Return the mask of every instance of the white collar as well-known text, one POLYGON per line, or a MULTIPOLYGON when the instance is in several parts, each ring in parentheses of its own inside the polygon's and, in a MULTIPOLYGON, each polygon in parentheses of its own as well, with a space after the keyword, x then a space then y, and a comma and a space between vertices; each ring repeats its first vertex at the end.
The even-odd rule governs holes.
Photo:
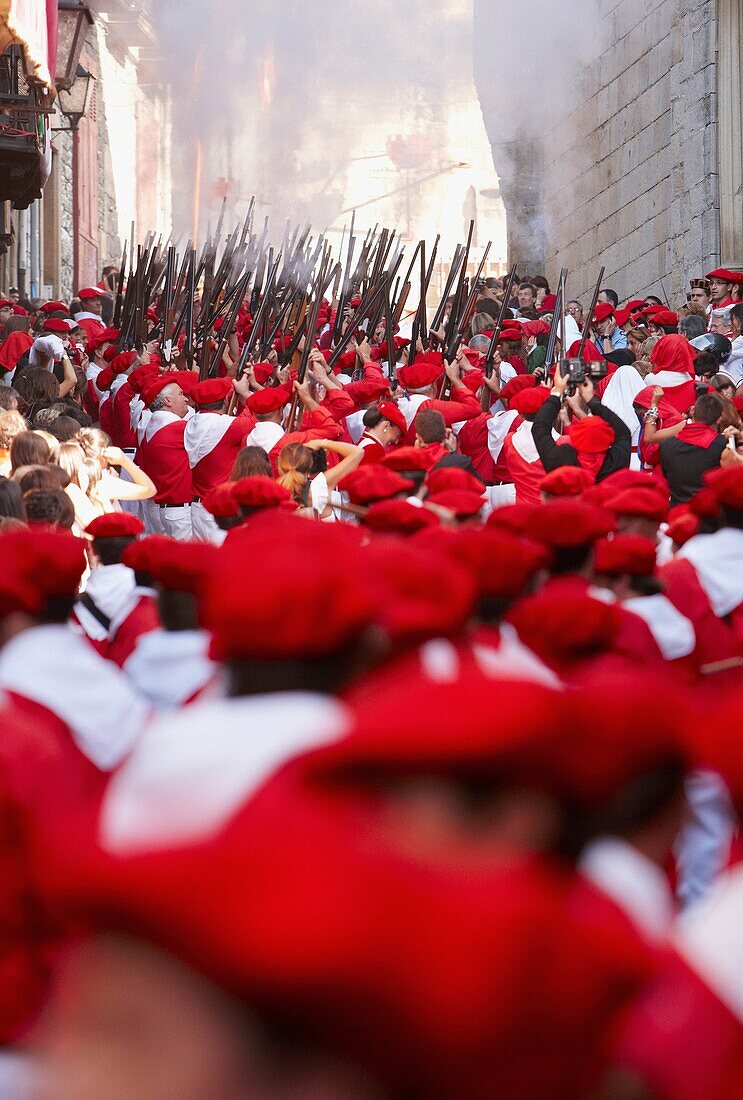
POLYGON ((680 954, 737 1018, 743 1024, 743 937, 741 933, 743 906, 743 865, 739 864, 731 871, 722 876, 708 894, 699 902, 692 906, 679 922, 675 945, 680 954))
POLYGON ((626 842, 617 837, 607 836, 594 840, 583 852, 580 862, 580 869, 583 875, 604 893, 611 898, 629 915, 633 922, 648 939, 655 942, 665 940, 668 936, 674 915, 673 897, 666 876, 659 867, 626 842))
POLYGON ((121 854, 205 840, 217 834, 272 776, 294 757, 339 738, 349 726, 351 716, 337 699, 312 693, 293 692, 197 702, 170 715, 163 715, 150 726, 133 752, 108 786, 100 817, 100 840, 104 847, 121 854))
POLYGON ((698 579, 708 598, 716 615, 722 618, 735 610, 743 601, 743 531, 727 527, 708 535, 696 535, 678 551, 677 558, 689 560, 695 569, 698 579))
POLYGON ((146 441, 150 441, 155 434, 162 428, 172 423, 180 422, 184 419, 179 417, 167 410, 162 409, 155 412, 152 412, 144 430, 144 437, 146 441))
POLYGON ((85 593, 95 604, 98 609, 111 621, 108 631, 84 605, 78 602, 75 606, 75 614, 86 634, 95 640, 102 640, 114 636, 121 625, 137 604, 139 597, 136 590, 136 580, 134 572, 124 564, 118 563, 93 569, 87 581, 85 593))
POLYGON ((623 601, 624 607, 644 620, 648 626, 665 659, 671 661, 683 658, 693 653, 696 646, 696 636, 693 624, 662 593, 656 595, 631 597, 623 601))
POLYGON ((138 692, 158 710, 165 710, 184 705, 215 677, 218 668, 208 655, 210 639, 206 632, 199 630, 174 632, 157 629, 140 636, 134 650, 123 666, 124 672, 138 692))

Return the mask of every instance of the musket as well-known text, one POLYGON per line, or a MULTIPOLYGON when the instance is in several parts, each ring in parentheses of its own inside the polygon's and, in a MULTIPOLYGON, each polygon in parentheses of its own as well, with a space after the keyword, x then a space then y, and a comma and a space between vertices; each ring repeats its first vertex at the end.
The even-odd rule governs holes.
POLYGON ((426 270, 425 242, 421 242, 420 257, 420 293, 419 300, 412 327, 411 338, 411 342, 409 347, 408 362, 409 366, 414 363, 417 353, 418 340, 421 333, 421 308, 425 301, 426 286, 425 288, 426 270))
MULTIPOLYGON (((585 317, 584 324, 577 356, 578 358, 582 358, 583 352, 591 330, 593 317, 597 304, 605 273, 605 267, 602 266, 593 294, 589 311, 585 317)), ((563 348, 562 356, 566 356, 566 349, 563 348)))
POLYGON ((421 332, 421 338, 424 343, 428 340, 427 311, 426 306, 428 291, 432 277, 437 255, 438 246, 440 241, 440 235, 437 233, 426 272, 425 279, 425 288, 422 297, 421 332))
MULTIPOLYGON (((247 272, 242 278, 238 286, 238 293, 235 294, 232 306, 223 323, 217 348, 211 363, 209 376, 213 377, 217 372, 230 336, 251 277, 251 273, 247 272)), ((205 343, 207 335, 205 333, 205 343)))
POLYGON ((452 361, 451 350, 455 340, 464 298, 468 263, 474 229, 474 218, 470 222, 468 236, 466 245, 453 307, 450 313, 446 328, 445 341, 445 356, 448 361, 452 361))
POLYGON ((161 303, 162 332, 161 337, 161 350, 164 362, 169 364, 172 356, 172 338, 174 314, 174 288, 176 257, 174 248, 168 248, 165 278, 165 283, 161 303))
POLYGON ((390 296, 390 290, 389 283, 386 283, 384 294, 384 317, 387 348, 388 373, 390 389, 393 393, 397 388, 398 384, 397 377, 396 354, 394 343, 394 330, 390 296))
MULTIPOLYGON (((508 274, 504 289, 504 293, 495 327, 489 343, 485 361, 485 375, 488 379, 493 375, 495 353, 508 309, 512 291, 516 276, 517 264, 514 263, 508 274)), ((481 401, 483 410, 488 412, 491 402, 491 394, 488 386, 483 386, 481 401)))
POLYGON ((345 332, 334 349, 328 364, 328 367, 331 371, 338 362, 356 333, 361 322, 376 305, 382 293, 382 287, 368 289, 350 320, 345 332))
MULTIPOLYGON (((325 291, 334 275, 334 269, 331 269, 332 259, 332 254, 329 248, 324 255, 321 264, 317 280, 312 308, 308 315, 309 318, 304 340, 304 345, 297 373, 296 385, 303 385, 305 378, 310 355, 314 345, 320 308, 325 291)), ((287 432, 298 430, 301 424, 303 410, 299 405, 299 394, 295 392, 292 399, 287 424, 287 432)))
POLYGON ((112 322, 113 328, 119 328, 121 323, 123 291, 125 277, 127 257, 127 249, 124 245, 121 266, 119 272, 117 283, 117 289, 113 314, 112 322))
MULTIPOLYGON (((545 362, 545 371, 548 372, 553 363, 555 355, 555 350, 558 338, 562 308, 561 300, 564 281, 567 276, 567 268, 562 268, 560 276, 556 301, 547 347, 545 362)), ((562 350, 564 355, 565 349, 562 350)))
POLYGON ((472 314, 479 292, 478 283, 488 257, 492 242, 488 242, 469 290, 468 296, 455 330, 453 340, 449 346, 447 358, 450 362, 455 359, 463 340, 464 333, 471 319, 472 314))
MULTIPOLYGON (((446 307, 450 297, 452 288, 460 267, 464 254, 464 246, 457 245, 452 261, 448 277, 445 286, 442 298, 430 326, 430 332, 437 331, 441 328, 446 311, 446 307)), ((436 336, 432 339, 439 339, 436 336)))

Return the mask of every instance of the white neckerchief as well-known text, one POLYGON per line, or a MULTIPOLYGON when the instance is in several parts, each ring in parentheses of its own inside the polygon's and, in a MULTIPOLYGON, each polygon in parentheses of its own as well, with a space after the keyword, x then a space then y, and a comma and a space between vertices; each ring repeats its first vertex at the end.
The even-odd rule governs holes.
POLYGON ((648 626, 665 659, 670 661, 679 659, 692 654, 696 646, 696 635, 692 623, 675 608, 664 594, 632 597, 623 601, 623 606, 644 620, 648 626))
POLYGON ((514 410, 502 412, 496 412, 487 420, 488 449, 494 463, 498 462, 507 434, 519 414, 514 410))
POLYGON ((148 443, 160 429, 170 424, 180 422, 182 418, 179 417, 167 410, 161 409, 151 414, 144 431, 144 438, 148 443))
POLYGON ((248 435, 245 442, 245 446, 259 446, 269 454, 286 432, 280 424, 270 421, 257 422, 256 424, 248 435))
POLYGON ((291 692, 198 702, 154 721, 108 787, 100 816, 100 841, 106 849, 121 854, 205 840, 219 833, 270 778, 295 756, 339 739, 350 726, 351 717, 337 699, 312 693, 291 692))
POLYGON ((419 410, 423 404, 431 400, 429 396, 422 394, 411 393, 408 397, 401 397, 398 402, 398 407, 405 418, 408 428, 412 425, 419 410))
POLYGON ((644 935, 653 942, 663 942, 669 934, 674 916, 674 902, 666 876, 660 868, 619 837, 607 836, 591 842, 581 856, 580 869, 583 875, 625 911, 644 935))
POLYGON ((88 319, 96 321, 104 327, 102 319, 100 315, 86 311, 82 311, 74 315, 74 320, 78 321, 88 319))
POLYGON ((86 368, 85 374, 88 381, 94 381, 104 368, 96 363, 92 360, 90 360, 86 368))
POLYGON ((213 412, 200 412, 188 421, 184 434, 184 445, 189 458, 191 468, 215 449, 234 422, 234 418, 226 414, 213 412))
POLYGON ((115 396, 118 391, 128 380, 128 375, 125 373, 121 373, 114 378, 111 385, 110 390, 111 395, 115 396))
POLYGON ((512 434, 512 442, 515 449, 521 458, 530 465, 540 461, 539 454, 533 439, 532 430, 532 423, 524 420, 517 430, 512 434))
POLYGON ((215 677, 217 667, 208 655, 210 641, 208 633, 199 630, 174 632, 157 629, 140 636, 134 650, 122 668, 135 689, 159 711, 182 706, 215 677))
POLYGON ((708 598, 716 615, 723 617, 735 610, 743 601, 743 531, 732 528, 723 528, 713 534, 696 536, 690 540, 678 551, 677 558, 689 560, 695 569, 698 579, 708 598))
POLYGON ((90 574, 84 591, 95 604, 98 609, 112 622, 108 631, 84 605, 78 602, 75 606, 75 615, 86 634, 93 640, 101 641, 114 636, 121 625, 138 603, 135 573, 127 566, 120 563, 96 568, 90 574))
POLYGON ((66 625, 44 625, 29 629, 10 640, 0 652, 0 687, 36 702, 50 711, 66 723, 79 750, 102 771, 109 771, 117 766, 133 747, 149 716, 149 707, 135 694, 118 668, 111 662, 99 656, 82 635, 77 634, 66 625))
POLYGON ((679 922, 675 943, 676 949, 689 965, 715 993, 739 1021, 743 1024, 743 937, 741 931, 743 908, 743 864, 738 864, 734 869, 721 877, 706 896, 687 911, 679 922))
POLYGON ((634 399, 639 392, 645 388, 646 384, 636 369, 630 365, 625 365, 620 367, 612 374, 606 389, 601 399, 602 404, 614 412, 627 426, 632 436, 632 445, 637 447, 640 431, 640 422, 634 408, 634 399))
POLYGON ((345 418, 347 428, 353 444, 357 444, 363 434, 364 430, 363 418, 366 413, 367 409, 361 409, 349 415, 345 418))

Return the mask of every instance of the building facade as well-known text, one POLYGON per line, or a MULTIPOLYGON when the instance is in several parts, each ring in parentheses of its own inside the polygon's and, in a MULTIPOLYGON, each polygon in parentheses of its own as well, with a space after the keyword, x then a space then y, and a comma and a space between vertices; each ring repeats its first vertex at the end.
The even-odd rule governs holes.
MULTIPOLYGON (((606 268, 605 283, 621 295, 655 293, 677 305, 688 287, 688 280, 720 265, 743 268, 743 165, 741 158, 743 31, 743 0, 595 0, 594 55, 586 64, 569 55, 562 60, 575 73, 570 93, 557 115, 547 113, 547 123, 520 145, 521 170, 503 146, 501 120, 486 88, 483 96, 497 170, 507 161, 504 195, 509 219, 509 252, 523 267, 541 267, 554 278, 563 265, 570 267, 570 295, 587 296, 602 265, 606 268)), ((548 74, 539 95, 550 97, 548 74)))
POLYGON ((104 266, 120 264, 124 242, 130 237, 132 224, 142 237, 149 229, 169 235, 171 226, 170 121, 170 89, 160 74, 158 47, 143 4, 134 4, 127 0, 87 0, 93 20, 80 55, 80 65, 93 76, 87 108, 73 132, 58 108, 52 119, 51 171, 41 196, 26 210, 14 210, 5 202, 2 220, 8 246, 0 261, 0 288, 18 287, 23 297, 69 299, 79 286, 98 283, 104 266))

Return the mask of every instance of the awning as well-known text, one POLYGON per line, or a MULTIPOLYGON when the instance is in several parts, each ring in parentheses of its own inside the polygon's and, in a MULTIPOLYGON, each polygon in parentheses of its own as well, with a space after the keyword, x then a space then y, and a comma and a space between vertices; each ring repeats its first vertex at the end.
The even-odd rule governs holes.
POLYGON ((0 53, 13 43, 24 47, 28 75, 40 83, 51 86, 53 82, 54 63, 56 52, 57 0, 0 0, 0 53))

